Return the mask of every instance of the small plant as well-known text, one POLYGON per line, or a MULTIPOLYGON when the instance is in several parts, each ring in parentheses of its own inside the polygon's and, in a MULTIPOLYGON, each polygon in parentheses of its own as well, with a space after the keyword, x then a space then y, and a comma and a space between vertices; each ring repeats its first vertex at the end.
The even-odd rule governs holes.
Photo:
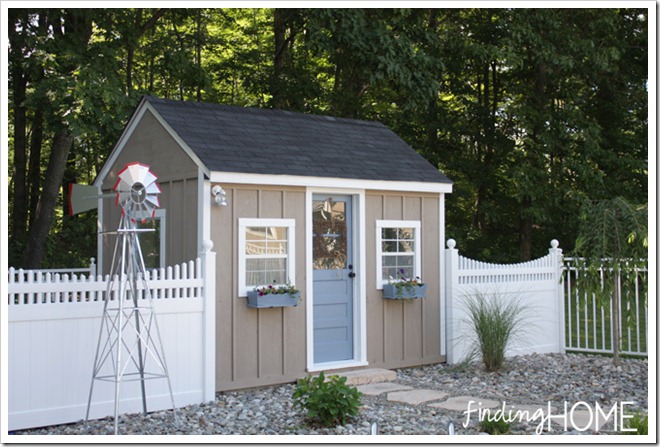
POLYGON ((479 428, 481 432, 487 433, 491 435, 502 435, 510 433, 511 427, 510 423, 506 421, 502 418, 493 418, 485 417, 480 423, 479 428))
POLYGON ((330 427, 339 424, 344 425, 349 417, 358 416, 361 394, 356 388, 346 384, 346 377, 340 377, 336 375, 330 376, 326 381, 323 371, 316 377, 309 375, 303 379, 299 379, 293 395, 295 405, 304 408, 307 412, 306 418, 320 421, 323 426, 330 427))
POLYGON ((397 297, 400 299, 403 297, 403 291, 406 290, 409 295, 413 295, 416 287, 420 287, 424 285, 419 275, 414 278, 407 278, 405 275, 405 270, 400 268, 399 273, 399 277, 395 280, 390 275, 388 282, 396 288, 397 297))
POLYGON ((271 285, 260 287, 255 287, 254 291, 258 293, 259 296, 263 296, 271 294, 287 294, 294 295, 300 291, 293 285, 288 283, 284 285, 271 285))
POLYGON ((641 412, 636 412, 638 413, 633 414, 631 419, 626 419, 625 428, 630 429, 636 429, 636 431, 625 431, 620 434, 635 435, 648 435, 648 415, 641 412))
POLYGON ((523 315, 523 308, 520 300, 514 297, 510 299, 498 294, 487 295, 482 293, 477 293, 464 300, 470 325, 473 331, 474 341, 474 346, 470 357, 480 357, 486 370, 490 372, 498 371, 503 365, 506 351, 515 336, 522 329, 523 315))

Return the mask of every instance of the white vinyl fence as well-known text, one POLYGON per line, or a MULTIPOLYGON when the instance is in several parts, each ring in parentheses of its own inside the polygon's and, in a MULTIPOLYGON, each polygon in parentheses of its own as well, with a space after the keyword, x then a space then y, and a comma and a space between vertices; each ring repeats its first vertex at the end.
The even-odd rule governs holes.
MULTIPOLYGON (((612 353, 613 326, 612 321, 613 315, 611 302, 597 302, 596 297, 580 290, 577 279, 580 272, 576 266, 575 260, 571 258, 564 258, 563 286, 566 299, 566 349, 570 351, 598 353, 612 353)), ((647 356, 648 313, 647 302, 647 270, 642 270, 635 273, 632 281, 619 281, 616 286, 620 292, 619 296, 629 295, 630 299, 625 301, 625 305, 619 304, 619 327, 620 349, 621 354, 647 356), (624 324, 626 314, 630 316, 630 324, 624 324)), ((615 281, 610 275, 605 275, 601 268, 601 277, 603 281, 615 281)))
POLYGON ((465 304, 467 300, 479 295, 506 300, 519 300, 524 308, 524 322, 523 337, 517 337, 511 347, 507 352, 507 356, 534 353, 564 352, 564 319, 563 290, 560 286, 562 250, 558 248, 558 242, 553 240, 547 256, 529 262, 514 264, 494 264, 477 261, 461 256, 456 248, 456 242, 452 239, 447 241, 446 260, 447 362, 453 364, 462 362, 469 353, 473 337, 465 304))
MULTIPOLYGON (((10 269, 8 287, 8 430, 74 422, 85 418, 104 303, 109 277, 63 274, 52 272, 43 273, 10 269)), ((153 298, 176 407, 213 400, 215 393, 215 284, 215 254, 211 251, 212 243, 206 242, 204 250, 195 261, 150 272, 147 282, 153 298)), ((114 414, 114 383, 95 382, 90 418, 98 418, 114 414)), ((166 379, 146 381, 147 407, 150 411, 172 408, 166 379)), ((143 410, 139 382, 122 382, 119 407, 120 413, 134 413, 143 410)))

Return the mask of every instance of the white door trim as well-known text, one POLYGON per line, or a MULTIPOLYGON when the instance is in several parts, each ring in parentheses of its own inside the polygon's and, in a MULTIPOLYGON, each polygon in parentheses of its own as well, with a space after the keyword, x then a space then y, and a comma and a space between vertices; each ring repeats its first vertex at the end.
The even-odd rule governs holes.
POLYGON ((367 339, 366 314, 366 258, 365 189, 321 188, 308 187, 306 191, 305 206, 305 238, 306 298, 306 341, 307 345, 306 360, 307 372, 368 365, 366 345, 367 339), (354 308, 353 328, 354 358, 347 361, 314 364, 313 286, 312 211, 314 194, 334 194, 349 195, 353 198, 352 202, 353 210, 353 248, 354 271, 357 275, 353 298, 354 308))

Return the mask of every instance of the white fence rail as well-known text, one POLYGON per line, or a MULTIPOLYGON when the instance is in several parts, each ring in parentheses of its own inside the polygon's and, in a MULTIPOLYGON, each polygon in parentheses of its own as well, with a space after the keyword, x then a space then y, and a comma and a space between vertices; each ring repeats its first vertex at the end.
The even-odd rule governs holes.
MULTIPOLYGON (((8 286, 8 431, 84 420, 92 377, 92 372, 105 298, 114 299, 115 291, 106 296, 109 277, 30 272, 10 269, 8 286)), ((148 279, 166 357, 176 407, 213 400, 215 393, 215 303, 215 253, 211 252, 212 245, 208 242, 197 260, 150 273, 148 279)), ((114 384, 96 382, 89 418, 100 418, 114 413, 114 384)), ((151 380, 146 383, 148 410, 153 411, 170 408, 171 402, 166 380, 151 380)), ((122 413, 140 412, 142 408, 138 381, 122 384, 119 408, 122 413)))
POLYGON ((90 258, 90 263, 88 267, 74 268, 64 268, 46 269, 32 270, 16 269, 10 268, 9 273, 9 283, 18 283, 33 282, 37 281, 37 277, 42 277, 41 281, 43 282, 46 275, 61 274, 59 275, 67 274, 71 275, 75 274, 79 275, 84 274, 89 277, 94 277, 97 273, 96 261, 94 257, 90 258))
POLYGON ((534 353, 564 352, 564 333, 563 328, 564 312, 562 292, 560 285, 561 265, 561 252, 556 241, 552 241, 552 246, 547 256, 529 262, 516 264, 493 264, 472 260, 459 255, 455 241, 450 239, 447 243, 446 257, 447 337, 447 363, 454 364, 463 361, 469 353, 470 348, 471 330, 465 305, 465 301, 477 295, 491 296, 496 295, 501 299, 520 299, 526 311, 524 339, 517 339, 507 352, 507 356, 534 353))
MULTIPOLYGON (((580 272, 576 266, 575 260, 571 258, 564 258, 563 275, 563 286, 566 299, 566 349, 570 351, 598 353, 612 353, 613 326, 612 321, 613 315, 611 302, 598 302, 595 296, 580 290, 577 279, 580 272)), ((647 356, 648 312, 647 306, 646 269, 636 272, 632 282, 619 280, 616 286, 620 292, 620 297, 627 293, 632 298, 626 302, 625 309, 620 302, 619 309, 619 328, 620 350, 621 354, 647 356), (631 316, 629 325, 623 324, 627 313, 631 316)), ((615 281, 611 276, 607 275, 601 270, 601 278, 605 281, 615 281)))

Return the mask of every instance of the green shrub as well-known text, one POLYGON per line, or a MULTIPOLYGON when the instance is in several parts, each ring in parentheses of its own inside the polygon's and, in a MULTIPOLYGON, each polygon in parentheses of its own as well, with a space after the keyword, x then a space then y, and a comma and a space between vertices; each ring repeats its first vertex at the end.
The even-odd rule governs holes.
POLYGON ((491 419, 489 417, 485 417, 480 423, 479 428, 481 431, 487 433, 491 435, 498 435, 509 434, 511 427, 510 423, 506 422, 503 418, 491 419))
POLYGON ((625 428, 631 428, 636 429, 636 432, 629 431, 631 432, 625 431, 621 434, 632 435, 648 435, 648 415, 641 412, 636 412, 631 419, 626 419, 625 428))
POLYGON ((318 420, 322 425, 327 427, 336 425, 340 422, 343 426, 349 417, 358 416, 361 394, 356 388, 346 384, 346 377, 330 376, 326 381, 323 371, 316 377, 309 375, 305 378, 298 380, 293 396, 295 405, 303 407, 307 412, 306 418, 318 420))
POLYGON ((465 299, 465 304, 471 329, 473 330, 474 344, 470 357, 480 357, 486 370, 490 372, 497 371, 503 366, 506 350, 517 333, 522 329, 523 317, 523 306, 518 298, 508 298, 496 293, 489 295, 478 293, 465 299))

